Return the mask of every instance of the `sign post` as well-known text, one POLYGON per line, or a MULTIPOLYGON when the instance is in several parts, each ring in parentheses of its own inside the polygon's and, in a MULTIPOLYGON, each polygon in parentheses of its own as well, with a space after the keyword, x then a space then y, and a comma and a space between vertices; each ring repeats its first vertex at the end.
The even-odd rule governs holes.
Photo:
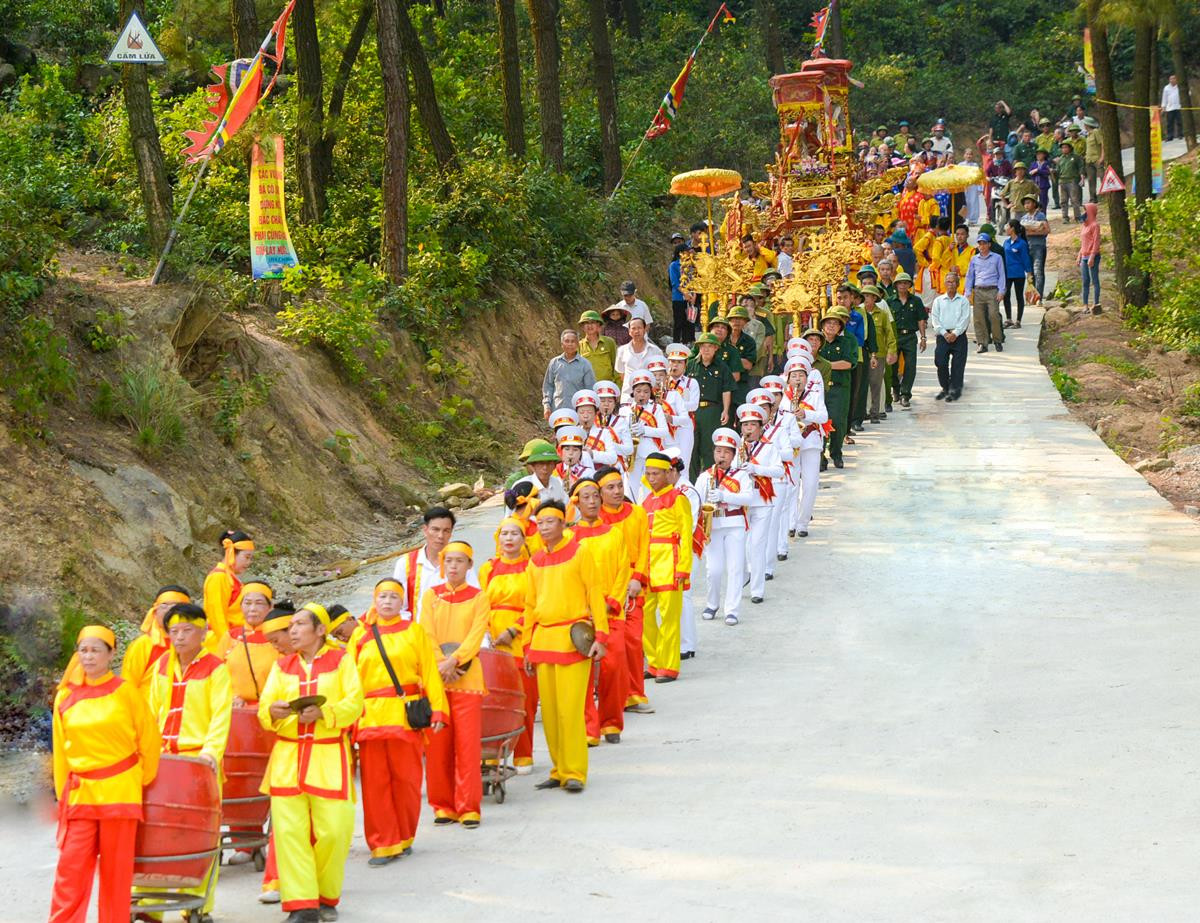
POLYGON ((129 64, 164 64, 165 60, 136 11, 133 11, 107 58, 110 63, 129 64))

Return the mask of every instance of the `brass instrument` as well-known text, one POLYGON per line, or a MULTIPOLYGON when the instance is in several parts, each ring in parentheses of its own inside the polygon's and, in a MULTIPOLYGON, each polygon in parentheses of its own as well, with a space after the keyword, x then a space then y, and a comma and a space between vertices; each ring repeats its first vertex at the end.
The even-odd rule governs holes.
POLYGON ((742 439, 735 460, 735 464, 731 466, 731 470, 743 467, 748 464, 749 458, 749 450, 746 440, 742 439))
POLYGON ((701 505, 700 516, 700 526, 706 541, 711 539, 713 520, 716 508, 714 504, 710 503, 705 503, 701 505))

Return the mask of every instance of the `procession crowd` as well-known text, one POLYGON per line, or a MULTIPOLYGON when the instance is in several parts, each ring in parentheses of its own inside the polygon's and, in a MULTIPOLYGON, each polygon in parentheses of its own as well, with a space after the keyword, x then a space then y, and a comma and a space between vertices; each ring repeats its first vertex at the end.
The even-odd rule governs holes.
MULTIPOLYGON (((688 288, 687 252, 712 246, 706 222, 672 236, 670 336, 657 323, 631 281, 607 309, 584 312, 546 368, 541 403, 551 434, 526 443, 504 491, 505 511, 488 550, 454 539, 455 514, 442 506, 425 511, 421 540, 374 589, 371 608, 357 616, 340 605, 280 600, 267 582, 248 578, 255 545, 244 531, 228 531, 199 601, 174 583, 159 590, 114 674, 116 637, 99 624, 83 629, 53 705, 54 781, 59 804, 59 863, 52 900, 51 923, 83 923, 98 865, 100 923, 129 919, 151 919, 153 898, 134 889, 134 860, 144 792, 168 760, 182 760, 222 782, 231 728, 247 721, 271 735, 262 785, 271 816, 260 902, 281 904, 290 923, 337 919, 360 791, 369 866, 384 867, 412 853, 425 793, 436 826, 480 827, 485 772, 532 773, 539 707, 549 769, 538 790, 585 791, 591 747, 620 744, 627 714, 653 714, 647 686, 674 683, 697 650, 697 619, 739 626, 768 595, 768 583, 810 531, 822 471, 845 468, 844 450, 866 429, 911 406, 918 359, 933 328, 940 401, 962 398, 969 330, 979 352, 1003 351, 1007 327, 1020 328, 1026 281, 1040 295, 1045 255, 1047 185, 1021 160, 1001 193, 1020 218, 970 231, 980 214, 956 198, 922 193, 915 181, 922 171, 952 162, 954 146, 941 122, 917 145, 902 122, 895 138, 882 126, 860 152, 863 166, 909 164, 889 225, 877 224, 823 312, 799 329, 771 305, 806 245, 802 234, 747 235, 722 243, 743 253, 753 285, 733 303, 711 302, 688 288), (514 665, 524 709, 499 752, 484 751, 485 659, 498 652, 514 665), (693 603, 693 579, 703 565, 706 587, 693 603)), ((998 103, 991 135, 980 143, 989 177, 1008 160, 1007 104, 998 103)), ((209 920, 220 862, 214 860, 203 880, 177 890, 198 896, 186 919, 209 920)), ((1078 180, 1069 137, 1043 149, 1039 134, 1031 160, 1054 154, 1060 187, 1078 180)), ((227 864, 251 862, 255 851, 233 843, 227 864)), ((1094 128, 1084 115, 1069 135, 1094 128)))

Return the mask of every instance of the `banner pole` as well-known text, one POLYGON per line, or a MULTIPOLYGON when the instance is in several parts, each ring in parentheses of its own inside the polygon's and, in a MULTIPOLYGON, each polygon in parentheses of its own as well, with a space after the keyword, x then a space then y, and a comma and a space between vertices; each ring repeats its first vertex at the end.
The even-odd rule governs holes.
POLYGON ((172 225, 169 235, 150 282, 151 286, 158 284, 168 256, 177 238, 178 231, 188 210, 199 185, 206 172, 211 161, 211 157, 204 159, 181 210, 172 225))

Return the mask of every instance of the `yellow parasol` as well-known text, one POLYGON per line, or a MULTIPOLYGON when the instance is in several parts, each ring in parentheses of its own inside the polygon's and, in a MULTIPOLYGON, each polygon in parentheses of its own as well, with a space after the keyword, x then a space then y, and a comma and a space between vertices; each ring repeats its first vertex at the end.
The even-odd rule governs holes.
POLYGON ((984 174, 978 166, 958 164, 939 168, 923 173, 918 177, 917 184, 920 190, 927 193, 942 191, 953 193, 959 193, 971 186, 984 183, 984 174))
POLYGON ((713 222, 711 201, 714 196, 721 196, 740 189, 742 185, 742 177, 737 171, 717 168, 705 168, 678 174, 672 178, 670 189, 671 194, 706 198, 711 241, 714 255, 717 249, 715 226, 713 222))

